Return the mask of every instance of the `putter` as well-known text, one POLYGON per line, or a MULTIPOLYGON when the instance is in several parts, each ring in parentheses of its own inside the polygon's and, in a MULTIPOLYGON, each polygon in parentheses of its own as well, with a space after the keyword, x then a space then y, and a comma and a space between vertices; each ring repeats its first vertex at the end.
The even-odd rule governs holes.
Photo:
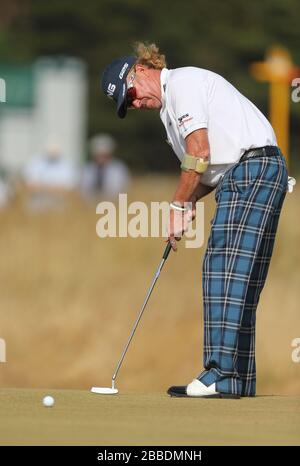
POLYGON ((128 340, 126 345, 121 356, 120 360, 119 360, 112 378, 112 387, 92 387, 91 392, 99 394, 117 394, 118 390, 115 386, 115 382, 119 371, 124 359, 128 349, 137 327, 140 321, 148 301, 158 278, 165 262, 167 259, 172 247, 170 242, 168 242, 163 255, 162 259, 153 279, 142 307, 136 320, 128 340))

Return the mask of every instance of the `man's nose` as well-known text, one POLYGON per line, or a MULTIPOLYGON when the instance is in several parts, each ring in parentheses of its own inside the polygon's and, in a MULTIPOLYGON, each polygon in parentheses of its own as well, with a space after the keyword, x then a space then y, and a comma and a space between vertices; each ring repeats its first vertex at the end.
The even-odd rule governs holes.
POLYGON ((137 99, 132 102, 132 106, 137 109, 141 107, 141 101, 137 99))

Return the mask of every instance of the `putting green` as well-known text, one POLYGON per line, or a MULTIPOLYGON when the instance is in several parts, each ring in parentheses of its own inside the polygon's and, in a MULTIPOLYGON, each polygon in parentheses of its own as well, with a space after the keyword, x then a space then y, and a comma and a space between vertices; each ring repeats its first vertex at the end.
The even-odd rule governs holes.
POLYGON ((0 445, 7 445, 227 445, 300 445, 300 397, 262 396, 237 400, 203 399, 176 399, 160 393, 152 394, 136 394, 120 393, 116 395, 96 395, 88 391, 60 390, 0 389, 0 445), (47 408, 42 405, 42 399, 47 393, 55 397, 55 407, 47 408))

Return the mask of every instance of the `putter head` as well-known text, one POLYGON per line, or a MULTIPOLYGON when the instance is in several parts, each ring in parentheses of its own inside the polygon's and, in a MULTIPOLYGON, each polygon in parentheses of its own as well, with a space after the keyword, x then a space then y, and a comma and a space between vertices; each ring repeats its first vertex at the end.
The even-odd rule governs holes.
POLYGON ((109 395, 117 394, 118 393, 118 389, 114 388, 104 387, 92 387, 91 390, 92 393, 100 394, 109 395))

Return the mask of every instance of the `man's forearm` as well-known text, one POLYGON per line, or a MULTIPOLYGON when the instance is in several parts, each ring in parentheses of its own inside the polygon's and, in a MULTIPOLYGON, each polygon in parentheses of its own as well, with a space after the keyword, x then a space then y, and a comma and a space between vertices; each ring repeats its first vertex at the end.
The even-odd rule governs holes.
POLYGON ((182 171, 178 185, 174 195, 173 200, 182 204, 186 202, 192 201, 192 198, 195 191, 201 180, 202 175, 193 171, 182 171))
POLYGON ((182 171, 178 186, 175 193, 173 200, 182 204, 185 202, 195 202, 199 199, 210 193, 214 188, 212 187, 201 184, 201 179, 202 175, 197 173, 193 171, 187 171, 189 172, 182 171))
MULTIPOLYGON (((195 196, 194 194, 201 182, 202 174, 192 169, 188 169, 187 171, 182 170, 179 182, 173 200, 182 204, 186 202, 190 202, 194 200, 195 196)), ((209 160, 210 151, 207 130, 205 127, 192 132, 185 138, 186 148, 186 153, 183 157, 183 161, 186 154, 189 157, 193 156, 202 159, 203 164, 207 163, 209 160)), ((208 193, 202 191, 197 199, 208 193)))

